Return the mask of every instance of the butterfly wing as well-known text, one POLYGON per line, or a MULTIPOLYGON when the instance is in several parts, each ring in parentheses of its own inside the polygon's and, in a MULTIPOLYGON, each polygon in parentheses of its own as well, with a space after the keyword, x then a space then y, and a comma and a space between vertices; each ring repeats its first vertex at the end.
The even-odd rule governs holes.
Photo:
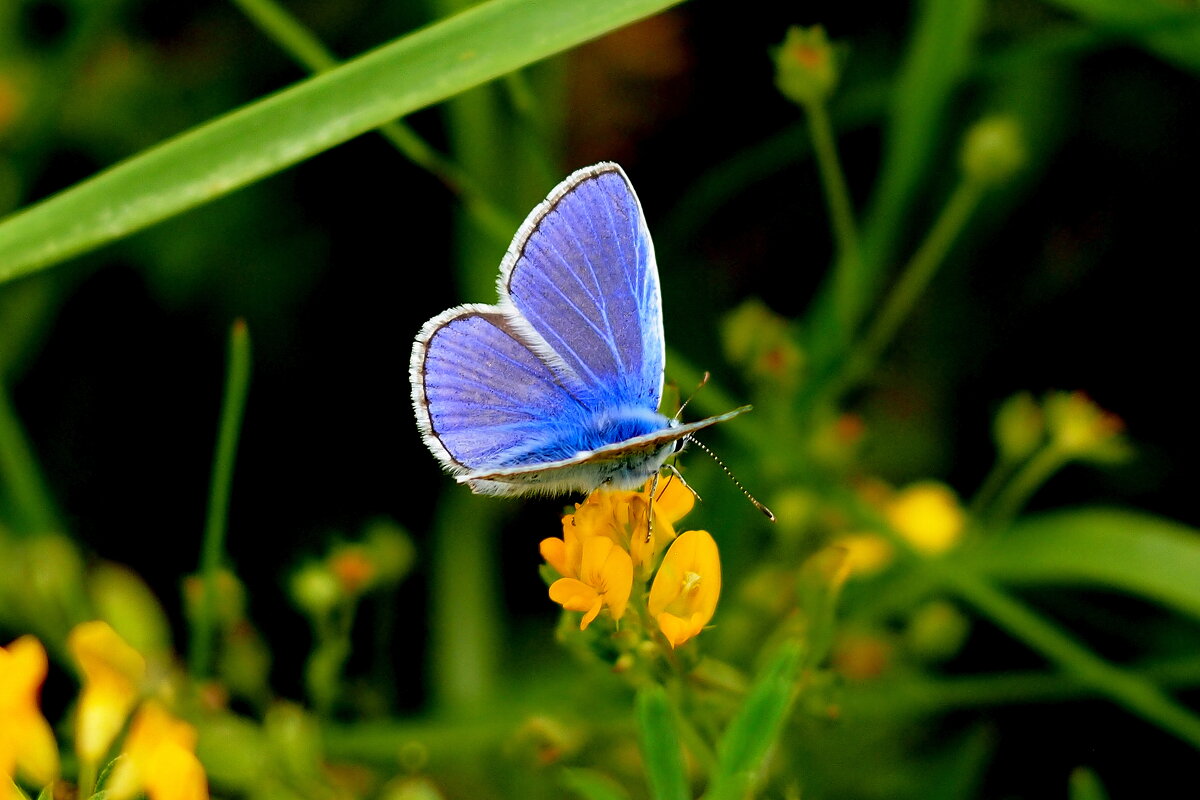
POLYGON ((665 356, 660 287, 652 243, 637 196, 623 170, 614 163, 602 163, 577 171, 561 183, 527 218, 502 262, 498 285, 502 304, 510 303, 517 313, 514 321, 536 345, 540 355, 557 371, 572 376, 587 389, 586 401, 595 408, 634 407, 656 412, 661 396, 665 356))
POLYGON ((582 407, 575 396, 513 328, 510 318, 491 305, 467 305, 453 308, 426 323, 415 342, 409 366, 418 424, 426 443, 446 468, 457 474, 519 462, 521 452, 530 452, 554 432, 551 421, 576 419, 582 407))
POLYGON ((414 407, 423 439, 444 466, 477 492, 497 494, 590 490, 603 483, 624 487, 640 483, 656 471, 679 440, 745 409, 682 426, 658 414, 665 361, 659 284, 652 243, 636 195, 620 166, 603 162, 570 175, 526 218, 501 264, 499 305, 467 305, 453 308, 426 323, 414 344, 410 365, 414 407))
POLYGON ((750 410, 751 406, 744 406, 726 413, 691 423, 675 425, 658 432, 640 436, 565 459, 533 465, 474 472, 458 476, 457 480, 470 486, 475 493, 494 494, 516 494, 536 492, 551 494, 568 489, 583 487, 593 488, 610 483, 619 489, 639 486, 658 469, 665 457, 674 450, 676 442, 712 425, 725 421, 750 410), (636 476, 630 480, 624 480, 632 468, 636 476))

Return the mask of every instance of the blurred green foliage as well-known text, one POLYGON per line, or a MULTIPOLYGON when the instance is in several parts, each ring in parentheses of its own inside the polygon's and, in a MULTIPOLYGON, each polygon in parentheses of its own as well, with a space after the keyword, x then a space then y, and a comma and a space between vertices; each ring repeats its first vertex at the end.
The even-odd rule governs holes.
POLYGON ((1198 171, 1200 17, 1194 4, 1149 0, 926 0, 869 11, 832 4, 780 10, 652 0, 394 4, 240 1, 165 6, 143 0, 12 0, 0 6, 0 643, 34 633, 55 662, 41 696, 64 755, 64 778, 85 792, 105 781, 70 756, 77 670, 66 642, 73 625, 100 617, 147 658, 152 678, 141 688, 193 725, 213 796, 292 798, 856 798, 1153 796, 1189 777, 1199 743, 1200 519, 1192 499, 1191 298, 1177 263, 1193 251, 1191 181, 1198 171), (544 597, 535 542, 559 532, 559 504, 477 498, 438 476, 412 425, 407 383, 408 344, 423 319, 458 301, 491 301, 498 261, 521 217, 569 170, 604 158, 624 164, 648 213, 662 273, 671 382, 684 397, 712 371, 688 413, 720 413, 750 400, 756 409, 712 433, 724 461, 777 515, 769 526, 699 452, 678 462, 704 499, 685 524, 710 531, 720 545, 723 594, 712 627, 670 653, 649 632, 602 617, 584 635, 544 597), (220 356, 234 325, 223 407, 220 356))

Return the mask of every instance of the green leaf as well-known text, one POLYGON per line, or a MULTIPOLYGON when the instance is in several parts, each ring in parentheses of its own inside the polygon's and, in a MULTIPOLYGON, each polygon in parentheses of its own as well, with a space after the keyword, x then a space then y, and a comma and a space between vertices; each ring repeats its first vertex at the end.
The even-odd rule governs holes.
POLYGON ((780 650, 752 687, 742 708, 730 723, 718 746, 718 763, 704 800, 744 800, 760 778, 766 760, 781 731, 792 705, 796 676, 801 657, 801 646, 795 642, 788 642, 780 650))
POLYGON ((680 0, 551 0, 535 3, 518 0, 491 0, 397 40, 324 73, 190 130, 0 222, 0 283, 43 268, 217 198, 372 129, 675 4, 680 0))
POLYGON ((1200 536, 1200 532, 1173 521, 1140 512, 1098 508, 1050 512, 1020 521, 1007 534, 990 539, 964 556, 974 568, 1002 582, 1020 584, 1081 584, 1114 589, 1150 599, 1188 615, 1200 618, 1200 536))
POLYGON ((564 787, 587 800, 629 800, 629 794, 618 784, 612 779, 598 772, 589 769, 576 768, 572 769, 564 769, 561 774, 561 782, 564 787))
POLYGON ((1200 71, 1200 15, 1195 8, 1187 9, 1184 4, 1167 2, 1160 0, 1051 0, 1051 4, 1067 9, 1109 31, 1123 33, 1163 59, 1192 71, 1200 71))
POLYGON ((639 691, 636 706, 639 738, 652 796, 656 800, 690 800, 690 793, 677 729, 665 691, 659 685, 639 691))
POLYGON ((914 30, 893 92, 884 148, 884 164, 863 231, 867 247, 865 286, 870 287, 884 266, 890 262, 892 249, 905 221, 904 217, 935 155, 950 163, 939 164, 944 169, 957 167, 952 148, 947 151, 945 138, 939 134, 944 113, 967 68, 983 14, 983 3, 978 0, 927 0, 919 4, 914 30))
POLYGON ((1107 800, 1108 796, 1096 774, 1088 768, 1080 767, 1071 774, 1069 784, 1069 794, 1070 800, 1107 800))

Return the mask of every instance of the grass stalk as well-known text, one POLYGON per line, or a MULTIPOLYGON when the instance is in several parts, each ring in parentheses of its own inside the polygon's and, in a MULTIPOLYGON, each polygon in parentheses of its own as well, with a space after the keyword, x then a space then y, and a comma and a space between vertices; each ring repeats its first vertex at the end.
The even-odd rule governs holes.
POLYGON ((224 556, 229 501, 238 440, 250 378, 251 352, 248 330, 244 321, 238 319, 231 328, 225 389, 211 479, 209 500, 201 553, 200 570, 202 585, 202 599, 193 622, 188 663, 190 674, 196 678, 205 677, 210 673, 217 612, 217 577, 224 556))
POLYGON ((4 487, 13 509, 17 526, 23 533, 45 533, 62 529, 51 495, 43 479, 32 449, 4 384, 0 380, 0 486, 4 487))

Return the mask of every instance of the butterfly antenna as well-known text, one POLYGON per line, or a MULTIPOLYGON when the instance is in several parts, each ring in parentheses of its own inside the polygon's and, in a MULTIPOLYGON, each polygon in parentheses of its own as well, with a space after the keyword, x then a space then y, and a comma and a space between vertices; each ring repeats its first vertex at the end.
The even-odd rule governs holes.
POLYGON ((692 393, 680 406, 677 411, 674 418, 678 421, 681 417, 683 411, 697 393, 710 379, 710 373, 706 370, 700 382, 692 393))
POLYGON ((776 518, 772 511, 751 494, 735 476, 716 454, 694 436, 689 436, 688 440, 696 445, 706 453, 717 463, 727 476, 752 504, 762 512, 770 521, 774 522, 776 518))

